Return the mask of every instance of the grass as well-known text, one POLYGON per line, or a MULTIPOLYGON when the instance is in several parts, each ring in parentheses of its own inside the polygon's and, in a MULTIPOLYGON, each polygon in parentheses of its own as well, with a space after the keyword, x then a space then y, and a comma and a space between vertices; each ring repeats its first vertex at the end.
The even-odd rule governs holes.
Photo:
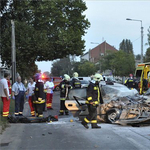
MULTIPOLYGON (((7 118, 3 117, 2 117, 3 103, 0 97, 0 132, 1 134, 3 130, 8 126, 8 122, 7 118)), ((15 105, 14 100, 11 99, 10 106, 9 114, 13 114, 15 109, 15 105)))

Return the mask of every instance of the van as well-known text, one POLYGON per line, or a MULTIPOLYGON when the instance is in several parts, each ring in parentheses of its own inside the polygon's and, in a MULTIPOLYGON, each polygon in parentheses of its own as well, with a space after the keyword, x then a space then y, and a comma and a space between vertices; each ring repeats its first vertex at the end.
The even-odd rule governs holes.
POLYGON ((139 80, 139 93, 141 94, 145 93, 145 91, 149 88, 148 79, 148 74, 150 71, 150 62, 146 62, 148 63, 142 63, 137 65, 136 69, 135 74, 136 79, 139 80))

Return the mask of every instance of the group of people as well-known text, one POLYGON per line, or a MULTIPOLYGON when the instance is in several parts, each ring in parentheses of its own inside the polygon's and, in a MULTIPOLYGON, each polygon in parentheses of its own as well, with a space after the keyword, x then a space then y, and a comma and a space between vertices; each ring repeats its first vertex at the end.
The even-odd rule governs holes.
POLYGON ((34 100, 36 103, 36 99, 40 103, 42 99, 45 105, 45 99, 46 101, 46 108, 48 109, 52 109, 52 103, 53 95, 54 83, 52 82, 52 78, 48 77, 43 81, 40 77, 40 74, 36 74, 35 77, 29 79, 29 82, 26 88, 23 83, 21 81, 21 77, 19 76, 17 77, 17 81, 12 85, 12 89, 11 87, 10 80, 10 74, 8 73, 4 73, 4 78, 0 80, 0 96, 2 100, 3 104, 3 109, 2 116, 4 117, 8 117, 9 113, 10 101, 11 97, 15 102, 15 113, 14 111, 15 116, 21 116, 23 115, 24 103, 25 95, 28 100, 31 111, 31 115, 33 116, 37 115, 38 117, 38 114, 35 114, 35 109, 34 100))
MULTIPOLYGON (((45 108, 49 109, 53 109, 52 106, 53 92, 54 88, 54 84, 51 77, 49 76, 43 80, 41 79, 41 75, 42 74, 38 73, 33 77, 35 78, 30 78, 27 88, 24 85, 21 81, 21 77, 19 76, 17 77, 17 81, 13 84, 11 89, 10 83, 8 82, 10 78, 10 74, 6 73, 5 72, 3 80, 1 78, 0 85, 0 95, 2 99, 3 103, 3 117, 7 117, 9 114, 10 98, 12 97, 13 100, 15 100, 15 116, 21 116, 23 115, 24 103, 24 99, 25 95, 28 100, 31 111, 31 116, 43 117, 43 112, 45 108), (43 109, 41 111, 37 111, 37 109, 36 104, 41 105, 45 104, 44 105, 43 109), (11 97, 10 94, 10 90, 11 92, 11 97)), ((94 128, 101 128, 101 127, 97 125, 97 106, 101 103, 102 105, 103 101, 99 84, 102 79, 103 81, 103 77, 99 74, 95 74, 92 80, 87 88, 87 98, 86 103, 88 106, 89 115, 85 118, 84 119, 81 123, 84 127, 88 129, 88 123, 91 123, 93 129, 94 128)), ((78 78, 78 73, 74 71, 72 80, 71 80, 69 75, 65 74, 64 75, 63 79, 59 86, 60 90, 60 110, 59 115, 68 115, 69 113, 65 105, 65 100, 67 99, 68 95, 70 89, 75 88, 81 88, 81 83, 79 79, 78 78)))
MULTIPOLYGON (((86 103, 88 106, 88 110, 89 114, 88 115, 81 123, 87 130, 89 128, 88 123, 91 123, 92 129, 97 129, 101 128, 101 127, 97 125, 97 107, 99 104, 103 104, 103 100, 100 88, 100 84, 99 84, 102 79, 103 81, 103 77, 99 74, 95 74, 93 77, 93 80, 90 82, 88 87, 87 88, 87 98, 86 103)), ((71 81, 70 80, 70 76, 66 74, 64 75, 64 79, 60 84, 60 114, 58 115, 64 115, 64 112, 67 116, 68 115, 68 111, 66 107, 65 106, 65 101, 67 98, 68 93, 70 89, 75 88, 81 88, 81 83, 79 79, 78 81, 78 74, 79 73, 75 72, 71 81)))

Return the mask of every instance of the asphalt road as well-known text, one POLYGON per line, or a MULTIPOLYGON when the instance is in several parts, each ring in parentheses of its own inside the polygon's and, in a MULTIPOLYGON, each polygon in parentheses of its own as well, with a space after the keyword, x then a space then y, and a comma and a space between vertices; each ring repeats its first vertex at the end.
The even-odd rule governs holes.
MULTIPOLYGON (((59 117, 59 121, 50 123, 38 123, 24 124, 26 123, 11 124, 3 133, 0 137, 0 150, 58 150, 84 150, 82 149, 91 150, 95 149, 102 150, 150 150, 150 126, 135 127, 127 126, 123 126, 103 123, 101 125, 102 129, 86 129, 79 123, 78 118, 74 118, 71 114, 68 116, 59 117), (73 122, 70 122, 70 119, 73 119, 73 122)), ((45 116, 50 115, 58 115, 59 111, 59 92, 54 92, 53 106, 54 110, 50 110, 44 113, 45 116)), ((26 101, 25 106, 24 115, 30 115, 28 103, 26 101)))

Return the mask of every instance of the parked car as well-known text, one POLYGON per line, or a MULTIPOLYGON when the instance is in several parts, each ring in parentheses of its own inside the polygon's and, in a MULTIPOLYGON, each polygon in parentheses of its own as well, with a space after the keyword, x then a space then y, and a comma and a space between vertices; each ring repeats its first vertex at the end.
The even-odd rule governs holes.
POLYGON ((81 84, 81 88, 87 88, 89 84, 89 81, 85 80, 80 80, 81 84))
POLYGON ((91 77, 78 77, 79 80, 83 80, 90 81, 91 79, 91 77))

